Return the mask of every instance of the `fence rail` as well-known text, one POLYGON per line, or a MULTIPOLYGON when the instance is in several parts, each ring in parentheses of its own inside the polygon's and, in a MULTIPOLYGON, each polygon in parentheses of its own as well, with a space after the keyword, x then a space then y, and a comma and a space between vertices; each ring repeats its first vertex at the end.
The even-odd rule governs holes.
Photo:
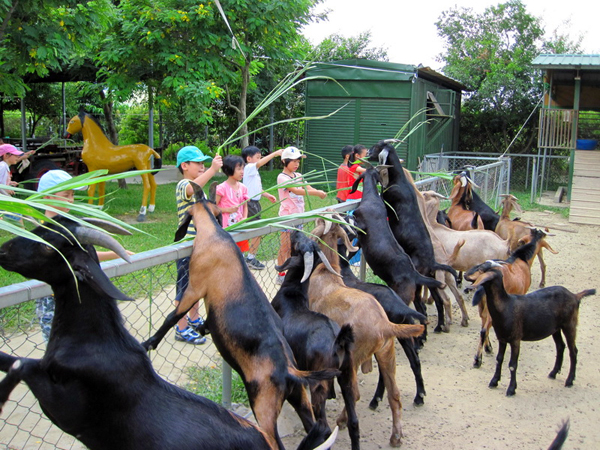
MULTIPOLYGON (((175 260, 191 255, 192 241, 132 255, 132 264, 119 260, 102 263, 103 269, 120 290, 137 301, 119 303, 128 330, 138 341, 143 341, 153 334, 173 307, 176 275, 175 260)), ((221 401, 227 406, 231 406, 231 371, 223 363, 209 335, 205 345, 195 346, 175 341, 172 335, 167 335, 157 350, 150 353, 153 366, 159 375, 170 382, 191 390, 195 390, 202 395, 209 396, 205 387, 195 388, 205 378, 223 380, 221 401)), ((38 281, 28 281, 0 288, 0 341, 4 352, 21 357, 41 358, 45 350, 45 345, 35 312, 35 299, 51 294, 50 286, 38 281)), ((43 414, 36 399, 22 382, 13 392, 9 401, 5 404, 0 423, 0 448, 36 449, 85 449, 81 443, 52 424, 43 414)), ((233 234, 234 240, 239 241, 262 235, 258 257, 268 267, 264 270, 252 272, 270 301, 277 291, 275 261, 279 245, 279 228, 269 226, 233 234)), ((479 186, 487 186, 487 192, 496 196, 496 186, 507 185, 495 178, 507 175, 493 163, 490 167, 480 166, 474 172, 479 186)), ((452 185, 451 181, 424 176, 416 182, 421 190, 434 189, 446 195, 450 192, 452 185)), ((353 201, 329 207, 337 211, 342 212, 354 209, 357 202, 353 201)), ((283 223, 290 227, 311 221, 307 219, 295 219, 283 223)), ((364 279, 366 269, 363 261, 359 272, 364 279)), ((205 311, 201 305, 200 312, 204 315, 205 311)))

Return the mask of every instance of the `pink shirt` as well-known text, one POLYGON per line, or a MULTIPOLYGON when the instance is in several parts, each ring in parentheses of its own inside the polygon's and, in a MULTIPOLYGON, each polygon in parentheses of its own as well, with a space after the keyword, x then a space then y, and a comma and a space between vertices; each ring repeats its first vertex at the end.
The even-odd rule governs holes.
POLYGON ((247 187, 238 181, 236 184, 237 189, 235 189, 225 181, 217 186, 216 193, 217 195, 221 196, 218 206, 221 208, 239 207, 235 213, 222 213, 223 221, 223 227, 225 228, 230 225, 239 222, 244 218, 243 215, 244 207, 243 203, 249 199, 247 187))
MULTIPOLYGON (((304 212, 304 197, 300 195, 295 194, 288 189, 281 187, 278 191, 280 202, 279 216, 283 216, 298 213, 304 212)), ((286 183, 297 184, 302 182, 302 175, 298 173, 295 173, 293 178, 282 172, 277 176, 277 184, 280 185, 286 183)))

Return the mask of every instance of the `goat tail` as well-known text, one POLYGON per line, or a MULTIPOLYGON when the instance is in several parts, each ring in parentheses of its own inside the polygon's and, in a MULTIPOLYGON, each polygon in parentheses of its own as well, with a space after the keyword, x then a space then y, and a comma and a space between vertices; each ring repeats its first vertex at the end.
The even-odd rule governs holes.
POLYGON ((428 288, 433 289, 437 288, 438 289, 443 289, 446 287, 445 283, 439 281, 434 278, 418 274, 416 278, 416 284, 425 286, 428 288))
POLYGON ((596 294, 596 289, 587 289, 589 290, 585 290, 578 293, 576 295, 577 300, 579 301, 584 297, 594 295, 596 294))
POLYGON ((433 270, 436 271, 445 271, 450 273, 456 279, 454 280, 458 280, 458 274, 455 269, 450 266, 450 265, 438 263, 436 262, 433 266, 433 270))
POLYGON ((298 369, 294 367, 289 367, 288 372, 288 377, 292 379, 292 381, 303 384, 312 384, 321 381, 325 380, 329 380, 340 375, 340 371, 336 369, 327 369, 316 371, 303 371, 298 369))
POLYGON ((392 336, 400 339, 404 339, 412 337, 417 337, 424 333, 425 328, 423 324, 395 324, 388 321, 389 327, 388 329, 392 336))
POLYGON ((341 327, 341 329, 336 338, 334 345, 334 352, 339 354, 342 352, 348 353, 352 350, 355 339, 353 328, 351 324, 346 324, 341 327))
POLYGON ((563 446, 563 445, 567 438, 569 430, 570 424, 568 418, 562 425, 557 434, 555 438, 551 444, 548 448, 548 450, 560 450, 563 446))

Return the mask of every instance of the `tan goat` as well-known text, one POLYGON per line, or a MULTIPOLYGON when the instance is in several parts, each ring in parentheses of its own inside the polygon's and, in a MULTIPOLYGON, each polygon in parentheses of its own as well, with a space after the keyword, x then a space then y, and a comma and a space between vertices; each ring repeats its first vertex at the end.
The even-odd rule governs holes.
MULTIPOLYGON (((392 415, 392 433, 389 444, 394 447, 400 446, 402 437, 400 393, 395 380, 396 368, 394 338, 407 338, 420 335, 424 330, 424 325, 398 325, 389 321, 384 310, 372 295, 356 289, 348 288, 338 276, 333 274, 321 263, 310 277, 309 296, 310 308, 329 317, 340 325, 351 324, 355 334, 355 345, 353 351, 355 371, 361 366, 363 373, 371 372, 372 368, 372 357, 375 356, 382 374, 392 415)), ((335 270, 339 272, 338 256, 333 249, 337 248, 337 238, 342 238, 349 249, 356 250, 350 243, 346 233, 338 223, 326 222, 319 218, 313 234, 324 241, 320 245, 323 252, 335 270)), ((338 418, 338 424, 343 425, 347 421, 345 409, 338 418)), ((358 386, 354 385, 353 391, 357 401, 359 396, 358 386)))
MULTIPOLYGON (((518 203, 518 199, 510 194, 503 194, 502 207, 502 213, 496 227, 495 232, 501 237, 508 240, 512 251, 516 250, 520 245, 520 240, 529 236, 531 227, 536 227, 533 223, 527 222, 520 220, 510 220, 510 212, 514 210, 518 213, 522 213, 522 209, 518 203)), ((540 288, 545 286, 546 265, 543 256, 542 248, 545 248, 553 254, 559 253, 553 249, 544 238, 542 238, 537 256, 541 269, 541 278, 539 286, 540 288)))

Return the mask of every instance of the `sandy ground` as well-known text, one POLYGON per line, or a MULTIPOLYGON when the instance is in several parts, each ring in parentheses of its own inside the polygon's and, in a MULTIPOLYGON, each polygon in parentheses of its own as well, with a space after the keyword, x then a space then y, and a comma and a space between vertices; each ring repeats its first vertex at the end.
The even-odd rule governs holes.
MULTIPOLYGON (((571 429, 564 449, 600 449, 600 349, 594 342, 600 330, 600 295, 584 298, 580 310, 578 333, 579 360, 576 379, 573 388, 563 387, 569 363, 566 351, 562 372, 553 381, 547 377, 554 363, 555 349, 552 339, 522 343, 517 375, 518 387, 515 397, 507 397, 509 348, 506 353, 502 379, 497 389, 487 388, 494 371, 497 340, 491 332, 495 355, 484 355, 483 367, 476 369, 472 366, 481 323, 476 308, 470 306, 470 295, 466 298, 469 303, 470 325, 461 328, 459 308, 454 304, 454 322, 449 333, 431 334, 420 355, 427 394, 424 406, 417 407, 412 404, 415 393, 414 378, 401 348, 397 345, 397 380, 401 393, 403 412, 403 449, 544 449, 548 447, 562 422, 570 418, 571 429)), ((548 238, 551 244, 560 254, 545 253, 547 268, 547 286, 562 285, 574 292, 600 287, 598 272, 600 227, 571 224, 560 215, 548 212, 523 214, 523 218, 541 225, 554 226, 571 232, 554 229, 555 236, 548 238)), ((359 374, 362 398, 358 405, 361 434, 361 448, 365 450, 388 448, 391 431, 391 415, 385 399, 375 412, 367 408, 376 385, 377 371, 368 374, 359 374)), ((287 448, 294 449, 304 434, 293 411, 286 409, 280 422, 282 428, 299 430, 283 439, 287 448)), ((342 399, 328 402, 328 416, 334 424, 342 399)), ((350 448, 347 430, 341 430, 335 448, 344 449, 350 448)), ((537 261, 532 268, 532 288, 537 288, 540 278, 540 269, 537 261)), ((435 308, 429 307, 431 330, 436 322, 435 308)))

